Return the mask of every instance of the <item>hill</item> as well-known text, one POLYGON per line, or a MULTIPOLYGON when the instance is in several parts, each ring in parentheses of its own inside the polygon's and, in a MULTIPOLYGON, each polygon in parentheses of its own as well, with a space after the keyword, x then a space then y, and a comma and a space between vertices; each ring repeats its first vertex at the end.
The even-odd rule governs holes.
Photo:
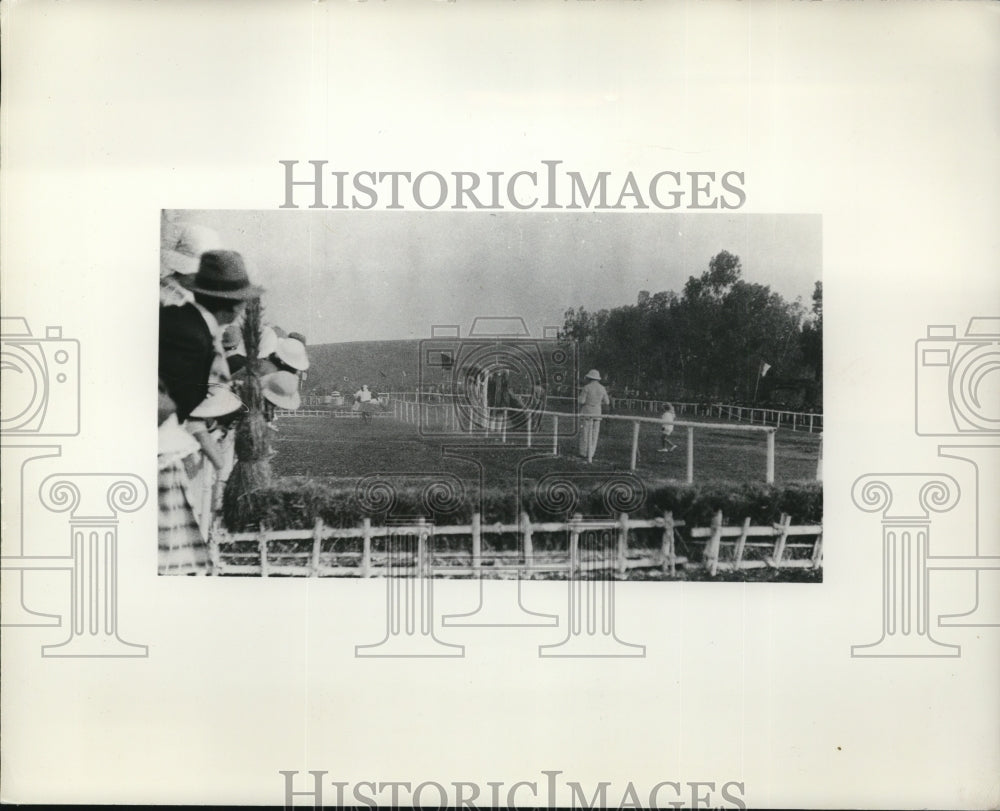
POLYGON ((353 393, 365 382, 375 391, 410 389, 415 388, 418 373, 419 339, 401 340, 365 341, 310 345, 308 349, 310 362, 308 377, 305 384, 305 392, 312 394, 328 394, 336 390, 342 393, 353 393))

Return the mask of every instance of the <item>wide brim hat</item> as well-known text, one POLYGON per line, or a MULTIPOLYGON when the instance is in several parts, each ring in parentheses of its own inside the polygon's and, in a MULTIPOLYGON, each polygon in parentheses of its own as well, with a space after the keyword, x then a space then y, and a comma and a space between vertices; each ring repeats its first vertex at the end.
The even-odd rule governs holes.
POLYGON ((179 425, 175 414, 171 414, 158 428, 158 454, 162 457, 183 457, 200 450, 200 445, 190 433, 179 425))
POLYGON ((298 377, 290 372, 278 371, 264 376, 261 380, 261 392, 264 398, 279 408, 290 410, 297 410, 302 402, 298 390, 298 377))
POLYGON ((275 352, 279 360, 286 365, 298 371, 304 371, 309 369, 309 362, 307 352, 305 347, 299 340, 289 337, 279 338, 275 352))
POLYGON ((585 378, 594 380, 598 381, 602 380, 600 374, 596 369, 592 369, 586 374, 585 378))
POLYGON ((242 255, 235 251, 225 250, 212 250, 202 253, 197 272, 192 276, 179 277, 180 284, 192 292, 217 298, 246 301, 258 298, 264 291, 262 287, 251 284, 242 255))
POLYGON ((207 397, 191 411, 190 416, 203 419, 216 418, 231 414, 244 408, 244 404, 230 389, 220 386, 212 389, 207 397))
POLYGON ((213 229, 187 222, 165 222, 161 236, 161 276, 173 273, 188 275, 195 273, 199 267, 201 254, 207 251, 219 249, 222 245, 220 237, 213 229))
POLYGON ((261 330, 258 345, 258 358, 267 358, 276 351, 279 339, 274 328, 266 324, 261 330))

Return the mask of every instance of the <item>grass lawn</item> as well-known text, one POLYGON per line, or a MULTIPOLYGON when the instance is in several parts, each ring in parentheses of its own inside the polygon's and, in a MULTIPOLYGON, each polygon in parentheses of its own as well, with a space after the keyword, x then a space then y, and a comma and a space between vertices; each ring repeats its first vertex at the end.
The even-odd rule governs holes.
MULTIPOLYGON (((596 472, 629 471, 632 423, 605 420, 593 464, 589 465, 576 455, 577 437, 560 437, 558 457, 551 456, 552 438, 541 438, 531 450, 526 447, 525 438, 509 436, 507 445, 492 437, 446 439, 421 436, 416 427, 385 416, 365 425, 361 420, 295 416, 280 418, 274 444, 277 453, 272 462, 277 476, 305 475, 349 481, 374 473, 393 474, 451 472, 463 478, 476 477, 476 459, 486 462, 487 474, 494 482, 515 481, 518 465, 530 458, 524 472, 533 477, 556 471, 590 470, 596 472)), ((764 481, 767 443, 763 434, 695 429, 694 482, 764 481)), ((679 447, 670 453, 659 453, 660 439, 657 425, 641 425, 637 474, 649 485, 686 480, 686 429, 678 427, 672 439, 679 447)), ((784 482, 815 479, 820 442, 818 435, 779 429, 775 442, 775 480, 784 482)))
MULTIPOLYGON (((525 486, 530 487, 548 473, 565 472, 585 477, 585 488, 602 484, 602 478, 629 471, 633 424, 605 421, 594 461, 589 465, 576 454, 577 437, 564 435, 559 441, 560 456, 552 456, 552 438, 541 438, 542 447, 527 448, 525 437, 509 435, 506 445, 496 437, 458 437, 422 436, 416 427, 384 415, 367 424, 360 419, 302 415, 280 417, 273 437, 276 454, 271 462, 278 477, 309 477, 331 485, 335 490, 353 494, 358 480, 376 473, 406 479, 441 473, 454 474, 474 491, 481 480, 485 492, 510 494, 513 519, 519 469, 525 486)), ((763 434, 697 428, 695 432, 694 484, 722 484, 727 491, 746 482, 764 482, 767 445, 763 434)), ((641 425, 637 475, 649 490, 660 485, 684 483, 686 475, 686 428, 679 428, 673 438, 679 447, 671 453, 659 453, 660 441, 658 425, 641 425)), ((782 429, 776 433, 775 479, 778 484, 814 480, 820 448, 820 436, 782 429)), ((707 579, 752 582, 822 582, 822 570, 790 569, 754 569, 720 573, 713 579, 701 570, 679 568, 675 579, 707 579)), ((627 579, 650 580, 673 579, 656 569, 633 569, 627 579)), ((677 551, 693 561, 700 560, 704 542, 687 541, 677 551)), ((544 550, 549 540, 558 547, 567 539, 535 536, 536 549, 544 550)), ((655 531, 647 538, 634 540, 637 545, 660 545, 655 531)), ((732 546, 724 546, 723 559, 731 553, 732 546)), ((352 542, 337 542, 327 552, 352 542)), ((467 541, 461 540, 456 548, 466 549, 467 541)), ((748 548, 747 560, 758 554, 748 548)), ((788 555, 809 554, 799 550, 788 555)))

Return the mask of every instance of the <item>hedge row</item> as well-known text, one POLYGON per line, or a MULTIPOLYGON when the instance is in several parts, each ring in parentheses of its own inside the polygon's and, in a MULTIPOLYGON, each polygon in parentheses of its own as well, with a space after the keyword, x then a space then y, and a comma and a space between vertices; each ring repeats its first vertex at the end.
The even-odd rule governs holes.
MULTIPOLYGON (((512 491, 487 491, 481 500, 472 496, 463 485, 450 489, 447 482, 436 488, 423 483, 378 482, 366 489, 359 486, 338 485, 307 478, 289 478, 253 494, 239 526, 228 526, 231 531, 255 530, 263 523, 273 530, 310 528, 318 517, 329 527, 357 527, 368 516, 375 525, 422 516, 438 525, 469 524, 472 514, 481 508, 484 523, 516 521, 517 505, 512 491)), ((625 491, 611 492, 597 488, 587 492, 543 490, 528 482, 522 500, 522 507, 534 521, 563 521, 578 512, 588 517, 609 516, 625 511, 635 518, 661 517, 666 510, 690 526, 708 526, 715 512, 721 509, 727 524, 737 524, 750 517, 753 525, 766 525, 777 521, 782 513, 790 514, 793 524, 822 524, 823 508, 822 483, 814 482, 769 485, 761 483, 729 484, 669 484, 638 493, 625 491)))

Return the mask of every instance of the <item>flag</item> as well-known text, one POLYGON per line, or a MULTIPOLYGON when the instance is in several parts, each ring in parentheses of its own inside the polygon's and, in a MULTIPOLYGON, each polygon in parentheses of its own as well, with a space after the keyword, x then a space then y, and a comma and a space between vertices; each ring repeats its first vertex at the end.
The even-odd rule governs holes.
POLYGON ((761 377, 765 376, 770 368, 772 368, 770 364, 764 362, 761 367, 761 371, 760 373, 761 377))

